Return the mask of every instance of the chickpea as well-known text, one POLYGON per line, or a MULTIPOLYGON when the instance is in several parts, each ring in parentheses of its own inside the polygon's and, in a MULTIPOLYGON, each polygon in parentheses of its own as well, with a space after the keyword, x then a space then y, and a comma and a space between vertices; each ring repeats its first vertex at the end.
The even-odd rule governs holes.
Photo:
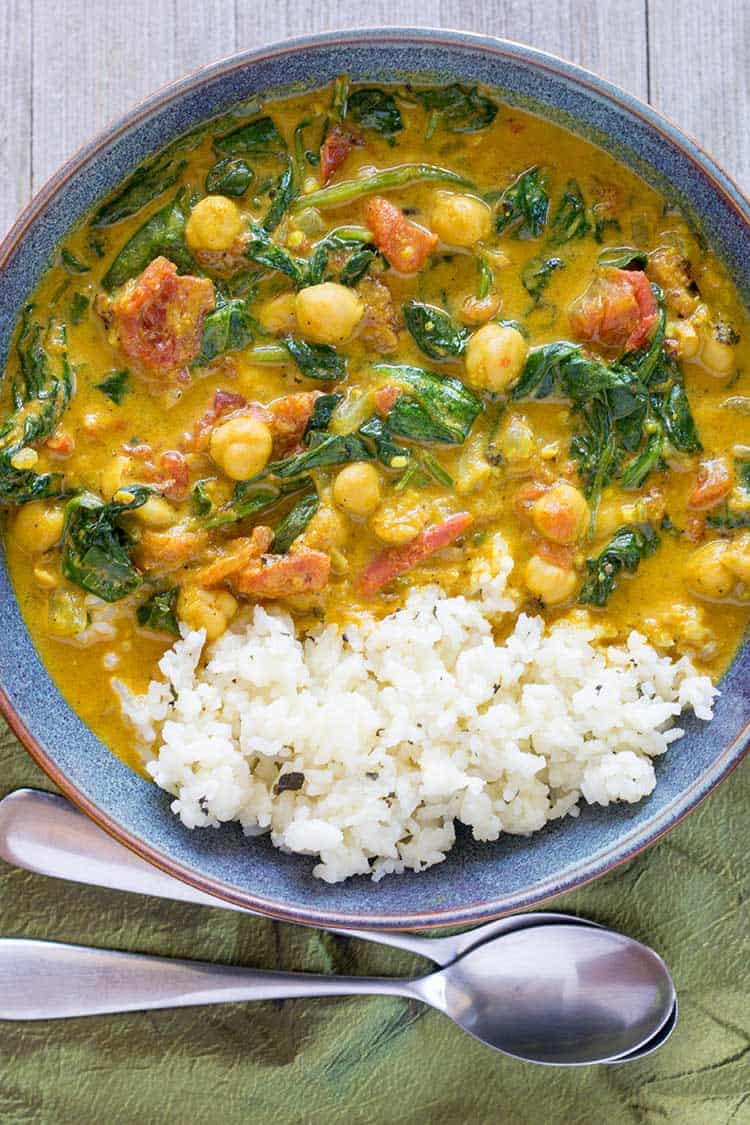
POLYGON ((14 535, 20 547, 29 554, 41 554, 51 549, 61 539, 64 523, 64 512, 60 506, 52 506, 43 501, 33 501, 22 506, 17 513, 14 524, 14 535))
POLYGON ((528 351, 528 344, 519 331, 512 327, 491 323, 478 329, 471 337, 466 348, 465 361, 467 382, 476 389, 499 393, 506 391, 521 374, 528 351))
POLYGON ((278 295, 265 302, 259 311, 259 320, 263 328, 272 335, 285 335, 293 332, 296 326, 295 307, 296 294, 292 292, 286 292, 278 295))
POLYGON ((226 590, 209 590, 193 586, 183 586, 177 598, 176 612, 179 619, 192 629, 205 629, 207 641, 217 640, 226 630, 229 623, 238 611, 238 601, 226 590))
POLYGON ((532 521, 538 533, 560 545, 570 545, 582 538, 589 526, 590 516, 588 504, 580 491, 566 482, 560 482, 544 493, 533 504, 531 510, 532 521))
POLYGON ((721 378, 731 373, 736 366, 736 353, 734 344, 730 341, 734 338, 726 325, 709 323, 704 326, 703 341, 700 357, 702 363, 709 373, 721 378))
POLYGON ((506 418, 498 435, 495 443, 499 452, 510 468, 516 470, 527 469, 536 448, 536 443, 533 429, 523 416, 513 414, 506 418))
POLYGON ((750 533, 745 533, 729 546, 724 556, 723 565, 727 568, 739 579, 744 583, 750 584, 750 533))
POLYGON ((489 236, 491 225, 491 213, 489 207, 480 199, 468 195, 439 191, 430 216, 430 227, 446 245, 469 248, 489 236))
POLYGON ((364 313, 364 307, 356 292, 346 286, 329 282, 303 288, 296 296, 295 309, 298 326, 305 339, 319 344, 342 344, 352 336, 364 313))
POLYGON ((151 495, 143 505, 133 511, 133 517, 150 529, 162 530, 170 527, 177 522, 177 515, 172 506, 161 496, 151 495))
POLYGON ((264 468, 270 457, 272 448, 272 435, 267 425, 259 419, 247 414, 243 414, 230 419, 214 429, 210 439, 210 454, 215 463, 233 480, 248 480, 255 476, 264 468))
POLYGON ((380 504, 381 494, 379 473, 370 463, 356 463, 347 466, 338 473, 334 482, 332 491, 334 502, 342 509, 352 515, 364 517, 372 514, 380 504))
POLYGON ((687 583, 690 589, 698 596, 713 600, 723 599, 731 595, 735 582, 735 576, 724 561, 729 548, 729 542, 722 540, 713 540, 703 545, 691 554, 686 566, 687 583))
POLYGON ((236 203, 227 197, 219 195, 206 197, 198 202, 193 209, 186 225, 185 232, 186 241, 191 248, 196 250, 225 251, 230 249, 242 231, 243 225, 242 216, 236 203))
POLYGON ((100 490, 105 500, 110 500, 123 485, 130 465, 130 459, 124 455, 120 455, 113 458, 100 473, 100 490))
POLYGON ((692 320, 686 319, 668 323, 666 333, 669 338, 675 341, 677 353, 679 357, 686 360, 693 359, 697 354, 700 348, 700 337, 692 320))
POLYGON ((524 581, 529 591, 547 605, 557 605, 570 599, 575 591, 577 583, 577 576, 574 570, 562 567, 550 562, 538 555, 534 555, 527 562, 524 574, 524 581))

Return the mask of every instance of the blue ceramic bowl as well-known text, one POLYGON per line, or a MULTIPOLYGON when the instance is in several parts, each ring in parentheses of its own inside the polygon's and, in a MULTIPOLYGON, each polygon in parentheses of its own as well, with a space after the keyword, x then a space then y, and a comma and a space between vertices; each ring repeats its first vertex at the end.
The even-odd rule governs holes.
MULTIPOLYGON (((361 877, 333 887, 312 879, 310 859, 281 855, 266 838, 245 839, 236 827, 188 833, 170 812, 168 796, 130 771, 90 732, 62 698, 38 658, 20 614, 4 566, 0 563, 0 676, 5 716, 33 756, 61 790, 111 833, 151 862, 205 891, 278 918, 321 925, 411 928, 473 923, 538 903, 607 872, 657 839, 699 803, 739 760, 749 735, 750 646, 745 646, 724 678, 714 721, 707 728, 688 720, 686 738, 657 765, 659 783, 652 797, 634 806, 584 809, 579 819, 553 824, 531 838, 503 837, 496 843, 478 845, 464 835, 446 861, 422 874, 389 878, 376 885, 361 877)), ((478 81, 497 88, 507 101, 542 114, 601 145, 658 187, 674 194, 720 255, 746 298, 750 292, 750 205, 728 178, 697 146, 646 106, 588 72, 524 46, 478 36, 438 30, 379 29, 324 34, 242 54, 199 71, 157 93, 84 148, 49 181, 15 225, 0 249, 0 344, 6 353, 17 314, 70 227, 140 162, 180 134, 258 92, 322 86, 342 72, 366 80, 403 79, 478 81)))

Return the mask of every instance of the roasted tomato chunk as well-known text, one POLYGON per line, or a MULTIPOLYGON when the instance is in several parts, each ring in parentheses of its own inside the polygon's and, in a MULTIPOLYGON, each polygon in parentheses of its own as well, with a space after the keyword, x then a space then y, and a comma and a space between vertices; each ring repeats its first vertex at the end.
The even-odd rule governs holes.
POLYGON ((383 197, 373 196, 365 204, 365 219, 373 235, 373 241, 392 267, 402 273, 409 274, 419 272, 434 250, 438 242, 437 235, 410 221, 399 208, 383 197))
POLYGON ((322 392, 312 391, 297 393, 285 396, 270 403, 267 408, 270 416, 269 423, 274 443, 273 449, 274 457, 280 458, 288 455, 300 445, 313 411, 315 402, 322 392))
POLYGON ((713 507, 724 499, 731 490, 733 481, 731 469, 725 458, 721 457, 704 459, 699 465, 696 484, 688 500, 689 507, 695 509, 705 509, 713 507))
POLYGON ((649 341, 658 319, 657 304, 648 279, 642 270, 624 270, 611 267, 602 270, 586 291, 573 305, 569 314, 572 330, 579 339, 618 351, 638 349, 649 341))
POLYGON ((301 548, 286 555, 264 555, 254 561, 233 579, 234 584, 239 592, 259 598, 271 599, 322 592, 328 582, 330 571, 330 557, 325 553, 315 550, 301 548))
POLYGON ((392 580, 416 566, 437 551, 450 544, 464 533, 473 521, 473 515, 463 512, 450 517, 441 523, 427 528, 405 545, 388 549, 375 557, 361 573, 358 584, 359 591, 366 596, 373 596, 392 580))
POLYGON ((199 354, 203 321, 215 304, 213 284, 210 280, 189 276, 178 276, 175 265, 164 257, 156 257, 139 277, 127 283, 112 299, 111 314, 121 349, 128 357, 154 373, 165 374, 182 368, 199 354))
POLYGON ((334 174, 345 161, 352 149, 363 144, 362 138, 344 130, 338 125, 334 125, 329 131, 320 150, 320 166, 322 183, 326 185, 334 174))

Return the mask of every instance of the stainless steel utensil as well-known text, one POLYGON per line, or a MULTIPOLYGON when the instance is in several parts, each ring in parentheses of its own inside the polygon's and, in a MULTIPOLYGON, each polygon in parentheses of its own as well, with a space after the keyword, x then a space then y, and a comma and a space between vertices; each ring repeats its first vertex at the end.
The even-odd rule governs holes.
MULTIPOLYGON (((9 863, 33 872, 85 884, 247 913, 252 913, 225 900, 206 894, 151 865, 116 841, 62 796, 31 789, 20 789, 0 800, 0 856, 9 863)), ((553 912, 534 912, 495 920, 461 934, 439 937, 425 937, 399 932, 346 929, 330 931, 417 953, 440 965, 447 965, 475 946, 495 936, 535 925, 561 921, 593 927, 596 923, 553 912)))
POLYGON ((606 929, 559 923, 506 933, 472 949, 447 967, 420 978, 400 979, 332 976, 256 970, 23 939, 0 939, 0 1019, 32 1020, 173 1007, 273 999, 366 994, 415 998, 444 1013, 480 1041, 515 1058, 551 1065, 568 1066, 615 1061, 647 1045, 671 1018, 675 997, 671 978, 662 960, 648 947, 606 929))

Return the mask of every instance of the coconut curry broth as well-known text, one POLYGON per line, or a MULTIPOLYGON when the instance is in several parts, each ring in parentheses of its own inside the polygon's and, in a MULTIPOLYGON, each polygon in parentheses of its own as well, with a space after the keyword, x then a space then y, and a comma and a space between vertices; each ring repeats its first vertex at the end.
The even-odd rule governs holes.
POLYGON ((667 652, 688 652, 715 677, 726 667, 747 623, 750 423, 746 317, 719 266, 661 198, 604 152, 544 121, 498 103, 482 91, 351 88, 342 79, 330 90, 237 113, 178 143, 73 233, 35 293, 5 379, 6 434, 0 431, 0 491, 8 507, 6 546, 13 581, 35 644, 63 692, 89 725, 133 765, 132 736, 121 722, 110 673, 143 690, 181 621, 217 637, 245 601, 278 600, 307 624, 393 610, 410 584, 438 581, 449 592, 462 592, 472 560, 492 557, 493 532, 501 531, 513 553, 520 604, 551 617, 590 611, 614 639, 636 626, 667 652))

